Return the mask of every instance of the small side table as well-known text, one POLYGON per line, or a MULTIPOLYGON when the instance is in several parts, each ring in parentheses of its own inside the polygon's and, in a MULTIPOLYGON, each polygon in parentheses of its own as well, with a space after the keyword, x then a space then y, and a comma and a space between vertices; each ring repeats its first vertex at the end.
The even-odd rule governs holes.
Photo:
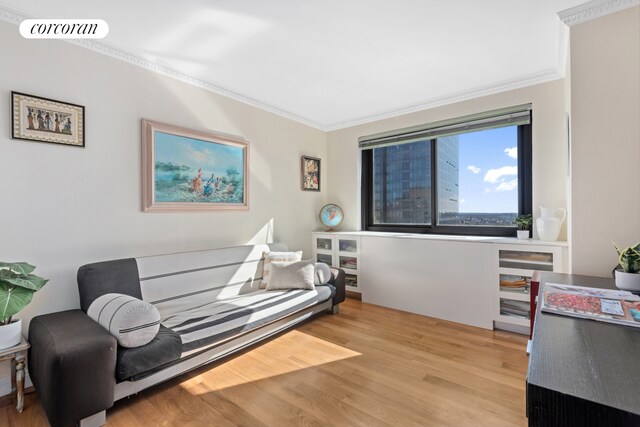
POLYGON ((17 402, 16 408, 18 412, 22 412, 24 407, 24 393, 25 371, 25 361, 30 344, 23 336, 19 345, 0 350, 0 362, 9 360, 11 363, 11 371, 12 393, 16 392, 17 402))

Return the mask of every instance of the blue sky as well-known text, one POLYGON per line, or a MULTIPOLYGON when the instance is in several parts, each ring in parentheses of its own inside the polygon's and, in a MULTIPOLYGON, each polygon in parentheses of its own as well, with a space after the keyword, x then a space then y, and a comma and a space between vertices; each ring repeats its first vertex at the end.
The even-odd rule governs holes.
POLYGON ((154 148, 155 162, 165 162, 188 166, 195 170, 202 167, 204 177, 208 177, 212 172, 217 176, 226 175, 226 168, 233 165, 242 177, 243 172, 243 151, 241 148, 174 135, 156 131, 155 134, 155 144, 154 148))
POLYGON ((459 181, 459 212, 478 212, 495 213, 518 212, 517 167, 517 126, 512 126, 459 135, 459 166, 460 170, 459 181))

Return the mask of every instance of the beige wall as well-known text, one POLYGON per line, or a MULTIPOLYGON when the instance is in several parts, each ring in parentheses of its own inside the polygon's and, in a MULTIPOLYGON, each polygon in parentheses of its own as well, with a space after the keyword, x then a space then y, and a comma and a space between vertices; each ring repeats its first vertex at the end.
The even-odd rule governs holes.
MULTIPOLYGON (((566 178, 567 150, 565 128, 565 113, 564 84, 563 80, 555 81, 422 111, 331 132, 328 136, 328 158, 331 168, 328 174, 329 192, 327 201, 336 203, 343 208, 346 217, 340 229, 360 229, 360 154, 357 144, 358 137, 401 128, 527 103, 533 103, 533 196, 534 216, 539 215, 538 206, 566 208, 566 178)), ((566 239, 566 233, 564 225, 560 239, 566 239)))
POLYGON ((0 159, 0 192, 2 196, 0 261, 29 261, 37 266, 37 273, 51 280, 20 315, 28 322, 32 315, 79 307, 75 275, 79 266, 93 261, 238 245, 269 240, 282 241, 310 256, 310 232, 317 227, 317 213, 325 202, 326 180, 321 193, 300 191, 300 155, 305 154, 326 159, 326 133, 270 113, 83 48, 59 41, 26 40, 19 36, 17 26, 0 22, 0 57, 4 58, 0 73, 0 159), (234 212, 141 213, 140 121, 142 117, 196 129, 212 130, 242 136, 250 142, 251 155, 250 210, 234 212), (86 106, 86 149, 10 139, 9 102, 11 90, 77 103, 86 106))
MULTIPOLYGON (((567 177, 566 184, 567 216, 566 226, 567 232, 567 241, 571 241, 571 238, 573 230, 573 224, 571 220, 573 211, 572 202, 571 180, 570 155, 571 133, 570 129, 571 109, 571 53, 568 45, 567 47, 566 70, 564 84, 565 110, 565 130, 567 141, 567 177)), ((572 249, 569 245, 568 250, 568 258, 567 263, 568 271, 571 272, 572 268, 571 257, 572 249)))
POLYGON ((640 241, 640 6, 571 27, 571 98, 572 132, 571 162, 572 166, 572 232, 570 244, 572 249, 572 264, 574 273, 608 276, 617 261, 611 240, 626 246, 640 241))

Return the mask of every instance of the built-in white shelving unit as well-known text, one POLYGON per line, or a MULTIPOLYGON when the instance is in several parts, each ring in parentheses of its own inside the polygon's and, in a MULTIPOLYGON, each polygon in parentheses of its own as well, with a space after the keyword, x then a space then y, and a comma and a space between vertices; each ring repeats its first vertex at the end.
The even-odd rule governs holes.
POLYGON ((528 334, 530 325, 530 281, 534 271, 566 272, 567 251, 565 242, 540 242, 536 244, 493 244, 493 257, 495 261, 495 281, 493 285, 495 295, 494 324, 495 328, 510 330, 516 332, 528 334))
POLYGON ((361 260, 360 253, 360 236, 352 232, 314 232, 312 235, 313 258, 318 262, 323 262, 331 266, 343 269, 346 275, 346 290, 353 292, 360 293, 362 287, 360 271, 361 260))
POLYGON ((529 335, 530 319, 530 305, 529 284, 534 271, 568 272, 568 242, 548 242, 531 239, 523 240, 512 238, 481 236, 461 236, 346 231, 342 232, 312 232, 313 259, 344 269, 347 276, 347 290, 361 294, 365 302, 489 329, 495 328, 529 335))

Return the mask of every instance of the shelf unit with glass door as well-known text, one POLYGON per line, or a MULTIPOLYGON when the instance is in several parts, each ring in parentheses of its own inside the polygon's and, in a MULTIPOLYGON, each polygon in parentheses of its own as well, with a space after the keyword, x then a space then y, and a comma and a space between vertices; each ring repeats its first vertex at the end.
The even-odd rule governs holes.
POLYGON ((534 271, 566 272, 566 242, 534 242, 525 244, 498 244, 493 246, 496 281, 493 285, 495 292, 494 326, 499 329, 504 329, 524 334, 529 334, 531 311, 530 282, 534 271))
POLYGON ((312 235, 313 258, 318 262, 323 262, 332 267, 344 269, 345 273, 345 280, 346 290, 352 292, 360 294, 362 291, 362 287, 360 269, 360 237, 351 232, 314 232, 312 235))

